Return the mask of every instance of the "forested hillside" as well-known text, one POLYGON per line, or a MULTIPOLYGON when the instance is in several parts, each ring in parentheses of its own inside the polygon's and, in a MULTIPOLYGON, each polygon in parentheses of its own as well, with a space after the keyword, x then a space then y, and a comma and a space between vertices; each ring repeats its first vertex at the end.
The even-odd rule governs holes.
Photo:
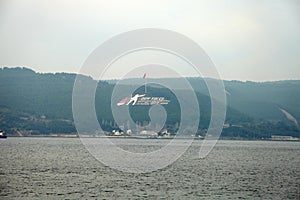
MULTIPOLYGON (((25 68, 2 68, 0 71, 0 90, 1 94, 0 103, 0 129, 4 129, 9 134, 27 135, 57 133, 75 133, 76 130, 73 123, 72 108, 72 94, 73 86, 76 75, 67 73, 45 74, 37 73, 32 70, 25 68)), ((279 109, 283 109, 298 120, 300 119, 300 90, 299 92, 300 81, 287 81, 262 83, 231 81, 224 81, 228 102, 225 128, 223 132, 223 136, 256 138, 269 137, 273 134, 299 136, 299 127, 279 109)), ((102 128, 107 131, 117 128, 112 116, 111 109, 111 95, 114 88, 114 82, 109 82, 99 81, 96 94, 96 104, 95 106, 98 120, 102 128)), ((152 87, 150 84, 147 94, 151 96, 163 96, 171 100, 169 104, 164 106, 168 115, 166 127, 171 131, 175 131, 180 121, 180 107, 172 91, 166 88, 152 87)), ((194 87, 199 103, 201 113, 199 127, 199 133, 204 134, 210 120, 210 99, 203 79, 189 78, 190 83, 194 87)), ((137 123, 144 123, 150 120, 148 114, 150 106, 131 106, 130 109, 132 117, 137 123)), ((129 82, 122 87, 130 87, 130 80, 129 82)), ((176 79, 165 79, 168 81, 176 81, 176 79)), ((95 81, 88 77, 85 78, 90 81, 95 81)), ((180 86, 176 89, 182 92, 180 86)))

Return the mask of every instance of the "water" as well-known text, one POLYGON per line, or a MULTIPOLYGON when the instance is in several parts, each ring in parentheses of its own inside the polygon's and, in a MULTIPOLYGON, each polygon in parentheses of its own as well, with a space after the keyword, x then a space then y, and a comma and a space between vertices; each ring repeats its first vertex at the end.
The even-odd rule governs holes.
MULTIPOLYGON (((202 141, 195 141, 186 153, 176 162, 164 169, 150 173, 142 174, 131 174, 114 170, 100 163, 92 157, 77 138, 10 138, 0 141, 1 158, 0 163, 0 199, 87 199, 139 199, 143 198, 158 199, 300 199, 300 142, 250 141, 220 141, 206 159, 202 160, 198 158, 198 152, 202 141)), ((159 145, 166 144, 161 140, 145 140, 117 139, 117 143, 125 149, 143 152, 157 149, 159 145)))

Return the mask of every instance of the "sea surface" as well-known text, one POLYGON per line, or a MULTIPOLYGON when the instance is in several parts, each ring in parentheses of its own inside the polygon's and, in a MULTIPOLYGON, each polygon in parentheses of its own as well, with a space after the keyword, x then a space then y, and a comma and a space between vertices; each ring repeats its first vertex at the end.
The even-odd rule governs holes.
MULTIPOLYGON (((202 141, 196 140, 181 158, 167 167, 150 173, 138 174, 122 172, 112 169, 98 161, 87 151, 78 138, 9 138, 0 140, 0 199, 300 199, 300 142, 258 141, 237 141, 223 140, 219 141, 211 153, 204 159, 198 159, 199 151, 202 141)), ((155 150, 166 144, 166 140, 115 139, 122 148, 139 152, 145 152, 155 150)))

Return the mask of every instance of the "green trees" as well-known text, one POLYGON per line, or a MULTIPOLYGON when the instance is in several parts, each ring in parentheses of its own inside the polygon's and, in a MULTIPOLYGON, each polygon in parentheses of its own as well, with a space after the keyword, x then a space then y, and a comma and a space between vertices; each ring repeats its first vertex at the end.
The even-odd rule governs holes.
MULTIPOLYGON (((72 133, 76 132, 73 121, 72 110, 72 91, 76 74, 60 73, 53 74, 49 73, 45 74, 36 73, 30 69, 24 68, 0 68, 0 129, 4 129, 8 134, 12 133, 16 133, 21 130, 29 134, 72 133)), ((227 106, 226 123, 231 125, 224 129, 222 135, 229 137, 241 137, 256 138, 269 137, 272 135, 287 135, 299 137, 300 135, 299 127, 290 122, 278 108, 281 107, 289 111, 295 118, 299 120, 300 112, 300 90, 299 92, 300 81, 287 81, 267 83, 261 83, 230 81, 225 81, 229 106, 227 106)), ((118 128, 113 119, 111 108, 111 97, 115 84, 101 81, 98 85, 95 96, 95 107, 98 120, 102 128, 107 131, 118 128)), ((167 115, 166 127, 172 131, 176 131, 180 123, 180 118, 181 114, 179 102, 173 92, 167 88, 161 87, 154 87, 149 84, 147 94, 151 96, 162 96, 171 101, 168 105, 164 105, 167 115)), ((190 82, 195 89, 199 104, 200 114, 199 133, 204 134, 210 122, 210 111, 211 107, 210 98, 203 79, 189 78, 190 82)), ((133 120, 139 123, 147 123, 150 119, 148 114, 150 106, 129 106, 130 113, 133 120)), ((135 92, 143 93, 143 86, 135 92)), ((130 82, 120 87, 131 87, 130 82)), ((123 124, 127 125, 129 121, 125 118, 123 124)), ((178 87, 177 92, 186 92, 178 87)), ((176 78, 165 80, 176 82, 176 78)), ((193 110, 187 112, 192 114, 193 110)), ((92 78, 86 78, 92 81, 92 78)), ((195 120, 190 117, 189 120, 195 120)))

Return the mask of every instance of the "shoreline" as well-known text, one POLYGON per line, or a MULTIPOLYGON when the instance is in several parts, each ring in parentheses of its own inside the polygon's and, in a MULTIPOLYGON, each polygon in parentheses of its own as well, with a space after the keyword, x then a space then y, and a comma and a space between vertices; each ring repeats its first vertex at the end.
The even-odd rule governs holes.
MULTIPOLYGON (((21 136, 15 135, 9 136, 8 134, 7 138, 3 138, 3 139, 14 138, 79 138, 77 139, 84 138, 97 138, 101 139, 105 138, 112 139, 133 139, 162 140, 173 140, 171 139, 182 140, 190 139, 197 140, 205 140, 205 138, 191 137, 187 136, 187 137, 157 137, 137 136, 95 136, 91 135, 82 137, 74 134, 75 135, 39 135, 21 136)), ((281 141, 296 142, 300 142, 300 138, 296 138, 291 140, 275 140, 271 138, 243 138, 225 137, 221 137, 217 140, 227 140, 246 141, 281 141)))

